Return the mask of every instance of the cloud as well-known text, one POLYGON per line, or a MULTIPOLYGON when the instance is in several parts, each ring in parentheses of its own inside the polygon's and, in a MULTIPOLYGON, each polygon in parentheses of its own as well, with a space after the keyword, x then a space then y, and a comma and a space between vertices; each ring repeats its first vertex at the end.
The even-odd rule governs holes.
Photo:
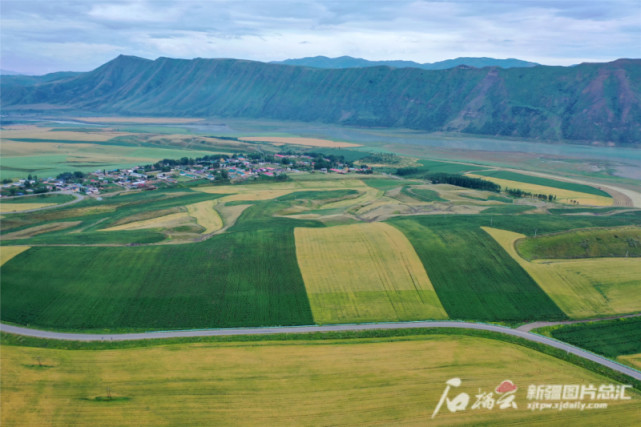
POLYGON ((309 0, 305 2, 280 0, 258 1, 215 0, 211 1, 179 0, 96 0, 91 2, 76 0, 3 0, 0 4, 1 68, 37 73, 64 69, 87 70, 96 67, 122 53, 153 59, 160 56, 192 57, 231 57, 266 61, 314 55, 339 56, 348 55, 373 59, 401 59, 430 62, 461 56, 515 57, 544 63, 566 65, 584 61, 605 61, 623 57, 637 57, 641 43, 641 8, 636 0, 590 2, 570 0, 476 1, 465 0, 439 1, 408 0, 382 1, 309 0))

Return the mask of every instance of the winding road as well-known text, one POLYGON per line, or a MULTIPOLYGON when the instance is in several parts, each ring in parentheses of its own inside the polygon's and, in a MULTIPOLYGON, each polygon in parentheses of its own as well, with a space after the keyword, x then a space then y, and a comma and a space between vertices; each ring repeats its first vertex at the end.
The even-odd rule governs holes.
MULTIPOLYGON (((19 211, 13 212, 3 212, 2 215, 22 214, 25 213, 35 212, 57 208, 77 203, 85 199, 85 196, 81 194, 68 191, 58 191, 60 192, 44 193, 45 194, 50 194, 54 195, 61 194, 74 196, 76 198, 71 201, 33 209, 19 211)), ((42 194, 32 195, 18 196, 12 197, 8 197, 2 199, 4 200, 9 200, 20 197, 18 198, 36 197, 42 194)))
POLYGON ((641 381, 641 371, 632 368, 566 343, 533 333, 501 326, 481 323, 449 321, 421 321, 412 322, 326 325, 320 326, 264 327, 254 328, 236 328, 170 331, 149 332, 118 334, 96 334, 68 333, 39 330, 9 325, 0 323, 0 330, 9 333, 39 338, 78 341, 121 341, 172 338, 191 337, 224 336, 253 335, 288 334, 323 332, 406 329, 423 328, 454 328, 480 330, 495 332, 518 337, 559 349, 594 362, 641 381))

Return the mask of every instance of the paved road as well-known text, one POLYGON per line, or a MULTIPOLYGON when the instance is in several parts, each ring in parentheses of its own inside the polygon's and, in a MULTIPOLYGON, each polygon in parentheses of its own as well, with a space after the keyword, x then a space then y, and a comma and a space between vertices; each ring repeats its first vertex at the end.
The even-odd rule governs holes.
POLYGON ((93 334, 67 333, 38 330, 8 325, 0 323, 0 331, 34 337, 51 339, 81 341, 117 341, 189 337, 252 335, 256 335, 323 332, 377 330, 388 329, 429 328, 455 328, 491 331, 523 338, 530 341, 544 344, 595 362, 641 381, 641 371, 625 366, 603 357, 563 342, 532 333, 501 326, 480 323, 447 321, 424 321, 422 322, 407 322, 385 323, 329 325, 321 326, 304 326, 222 329, 169 331, 117 334, 93 334))

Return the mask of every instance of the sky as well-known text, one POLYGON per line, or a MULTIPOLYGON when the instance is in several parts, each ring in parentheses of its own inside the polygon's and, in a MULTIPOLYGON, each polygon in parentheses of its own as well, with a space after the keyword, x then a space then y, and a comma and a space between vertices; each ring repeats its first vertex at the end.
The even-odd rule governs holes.
POLYGON ((403 59, 424 63, 460 57, 516 58, 548 65, 571 65, 583 62, 605 62, 624 57, 641 58, 641 0, 337 0, 199 0, 0 0, 0 70, 36 75, 59 71, 89 71, 122 54, 154 59, 161 57, 184 58, 239 58, 266 62, 320 55, 335 57, 346 55, 373 60, 403 59))

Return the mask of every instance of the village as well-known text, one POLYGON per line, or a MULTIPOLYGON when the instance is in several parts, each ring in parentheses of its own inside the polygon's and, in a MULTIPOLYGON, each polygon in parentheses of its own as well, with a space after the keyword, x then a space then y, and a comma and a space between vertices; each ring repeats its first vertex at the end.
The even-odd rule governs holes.
POLYGON ((182 183, 194 183, 198 181, 226 184, 256 180, 267 180, 284 181, 288 179, 288 174, 305 173, 335 173, 339 174, 356 173, 372 174, 374 170, 366 165, 356 165, 344 160, 343 156, 327 155, 316 153, 280 153, 276 154, 252 153, 235 153, 231 155, 222 154, 210 155, 198 158, 164 159, 153 164, 112 170, 98 170, 88 173, 78 171, 61 173, 55 177, 40 178, 30 175, 26 178, 17 180, 3 180, 0 197, 47 193, 59 191, 91 195, 120 190, 151 190, 173 186, 182 183))

